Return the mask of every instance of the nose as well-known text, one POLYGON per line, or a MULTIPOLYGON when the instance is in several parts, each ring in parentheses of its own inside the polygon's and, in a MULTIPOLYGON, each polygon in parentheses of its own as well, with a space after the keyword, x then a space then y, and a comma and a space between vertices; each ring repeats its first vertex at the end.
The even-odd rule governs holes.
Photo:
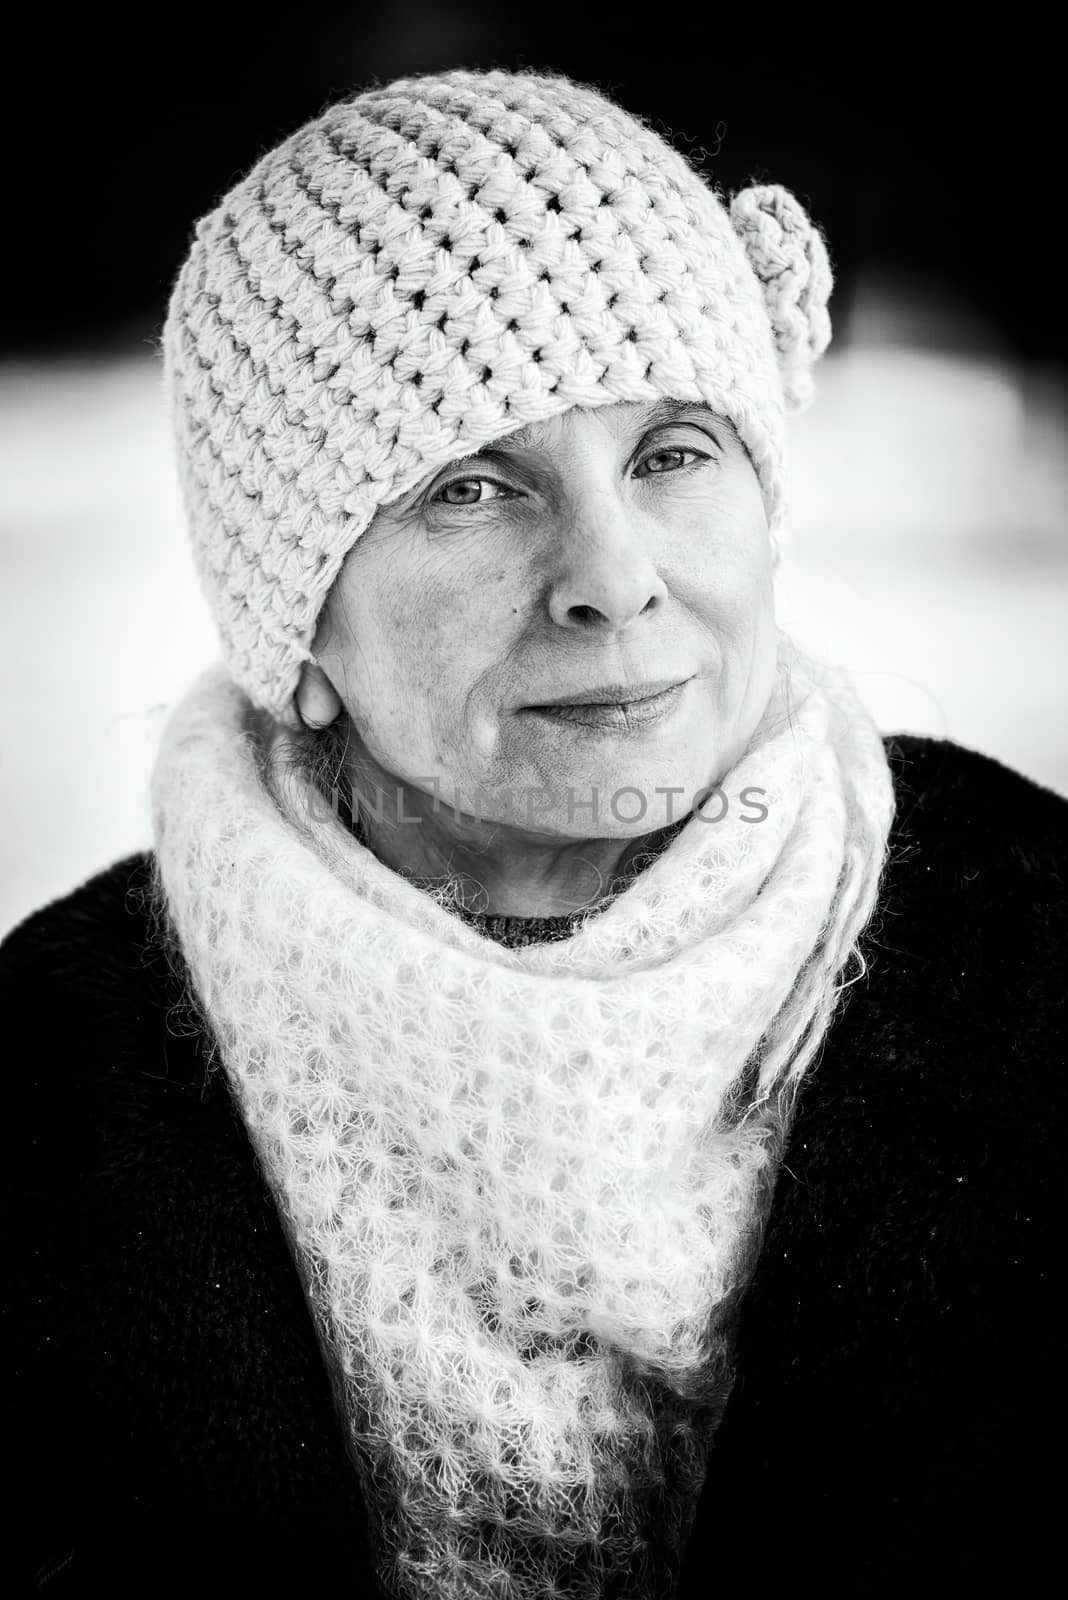
POLYGON ((559 563, 550 586, 549 607, 553 622, 562 627, 622 630, 639 617, 657 612, 668 592, 633 516, 622 506, 604 498, 580 508, 572 505, 560 543, 559 563))

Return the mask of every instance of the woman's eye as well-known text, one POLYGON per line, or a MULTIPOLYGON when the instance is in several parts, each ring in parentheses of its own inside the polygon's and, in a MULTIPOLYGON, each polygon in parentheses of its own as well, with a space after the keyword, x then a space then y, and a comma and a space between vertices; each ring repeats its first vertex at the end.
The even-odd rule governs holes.
POLYGON ((458 506, 467 506, 485 503, 489 500, 503 497, 507 492, 502 486, 484 478, 466 478, 452 481, 442 486, 437 492, 434 498, 447 505, 458 506))
POLYGON ((673 447, 659 450, 646 457, 635 471, 636 476, 651 474, 657 475, 673 471, 690 464, 694 461, 704 459, 698 451, 681 447, 673 447))

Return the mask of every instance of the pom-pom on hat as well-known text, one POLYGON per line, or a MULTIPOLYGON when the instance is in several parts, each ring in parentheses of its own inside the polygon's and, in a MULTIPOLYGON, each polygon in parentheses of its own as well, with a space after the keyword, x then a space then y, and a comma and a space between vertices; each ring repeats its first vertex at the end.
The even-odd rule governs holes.
POLYGON ((810 366, 829 343, 830 266, 821 236, 789 192, 773 184, 744 189, 727 207, 678 152, 644 124, 591 89, 558 75, 454 71, 403 79, 335 105, 266 154, 199 224, 170 301, 163 342, 182 484, 198 572, 217 624, 230 672, 257 705, 295 727, 293 698, 324 602, 346 555, 381 506, 410 492, 426 475, 527 424, 579 407, 670 397, 706 402, 734 424, 758 475, 773 536, 784 508, 783 416, 811 398, 810 366))

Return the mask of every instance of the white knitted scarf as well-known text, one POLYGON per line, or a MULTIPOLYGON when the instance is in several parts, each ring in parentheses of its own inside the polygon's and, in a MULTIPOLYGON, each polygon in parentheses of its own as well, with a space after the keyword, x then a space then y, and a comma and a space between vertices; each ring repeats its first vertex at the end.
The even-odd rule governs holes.
POLYGON ((875 905, 894 799, 881 737, 845 679, 791 654, 750 748, 720 784, 729 807, 714 799, 629 886, 562 940, 513 949, 489 940, 427 892, 385 866, 329 812, 278 732, 265 750, 247 701, 219 667, 203 674, 165 729, 152 787, 158 873, 172 929, 291 1242, 372 1518, 379 1576, 388 1593, 416 1598, 670 1595, 703 1479, 708 1444, 730 1388, 732 1314, 752 1268, 795 1087, 819 1046, 840 991, 864 971, 856 942, 875 905), (745 788, 763 790, 764 821, 737 803, 745 788))

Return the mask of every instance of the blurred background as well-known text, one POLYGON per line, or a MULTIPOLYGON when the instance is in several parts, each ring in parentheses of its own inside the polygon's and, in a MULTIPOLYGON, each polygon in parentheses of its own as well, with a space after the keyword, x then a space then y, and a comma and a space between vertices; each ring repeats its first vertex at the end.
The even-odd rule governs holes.
POLYGON ((848 666, 881 728, 953 739, 1068 795, 1068 382, 1059 252, 1060 165, 1054 54, 1024 23, 996 42, 936 38, 931 17, 885 13, 859 31, 774 28, 760 13, 728 23, 708 9, 443 6, 398 1, 380 6, 302 6, 283 11, 190 7, 136 24, 123 16, 27 22, 9 58, 0 342, 0 554, 3 690, 0 730, 0 932, 119 856, 150 844, 147 780, 163 720, 216 646, 187 553, 160 385, 157 343, 170 286, 196 220, 260 154, 335 98, 402 73, 463 65, 552 67, 597 85, 671 136, 723 190, 773 180, 791 187, 827 233, 835 268, 834 345, 818 370, 818 401, 793 427, 793 507, 780 589, 780 618, 808 648, 848 666))

